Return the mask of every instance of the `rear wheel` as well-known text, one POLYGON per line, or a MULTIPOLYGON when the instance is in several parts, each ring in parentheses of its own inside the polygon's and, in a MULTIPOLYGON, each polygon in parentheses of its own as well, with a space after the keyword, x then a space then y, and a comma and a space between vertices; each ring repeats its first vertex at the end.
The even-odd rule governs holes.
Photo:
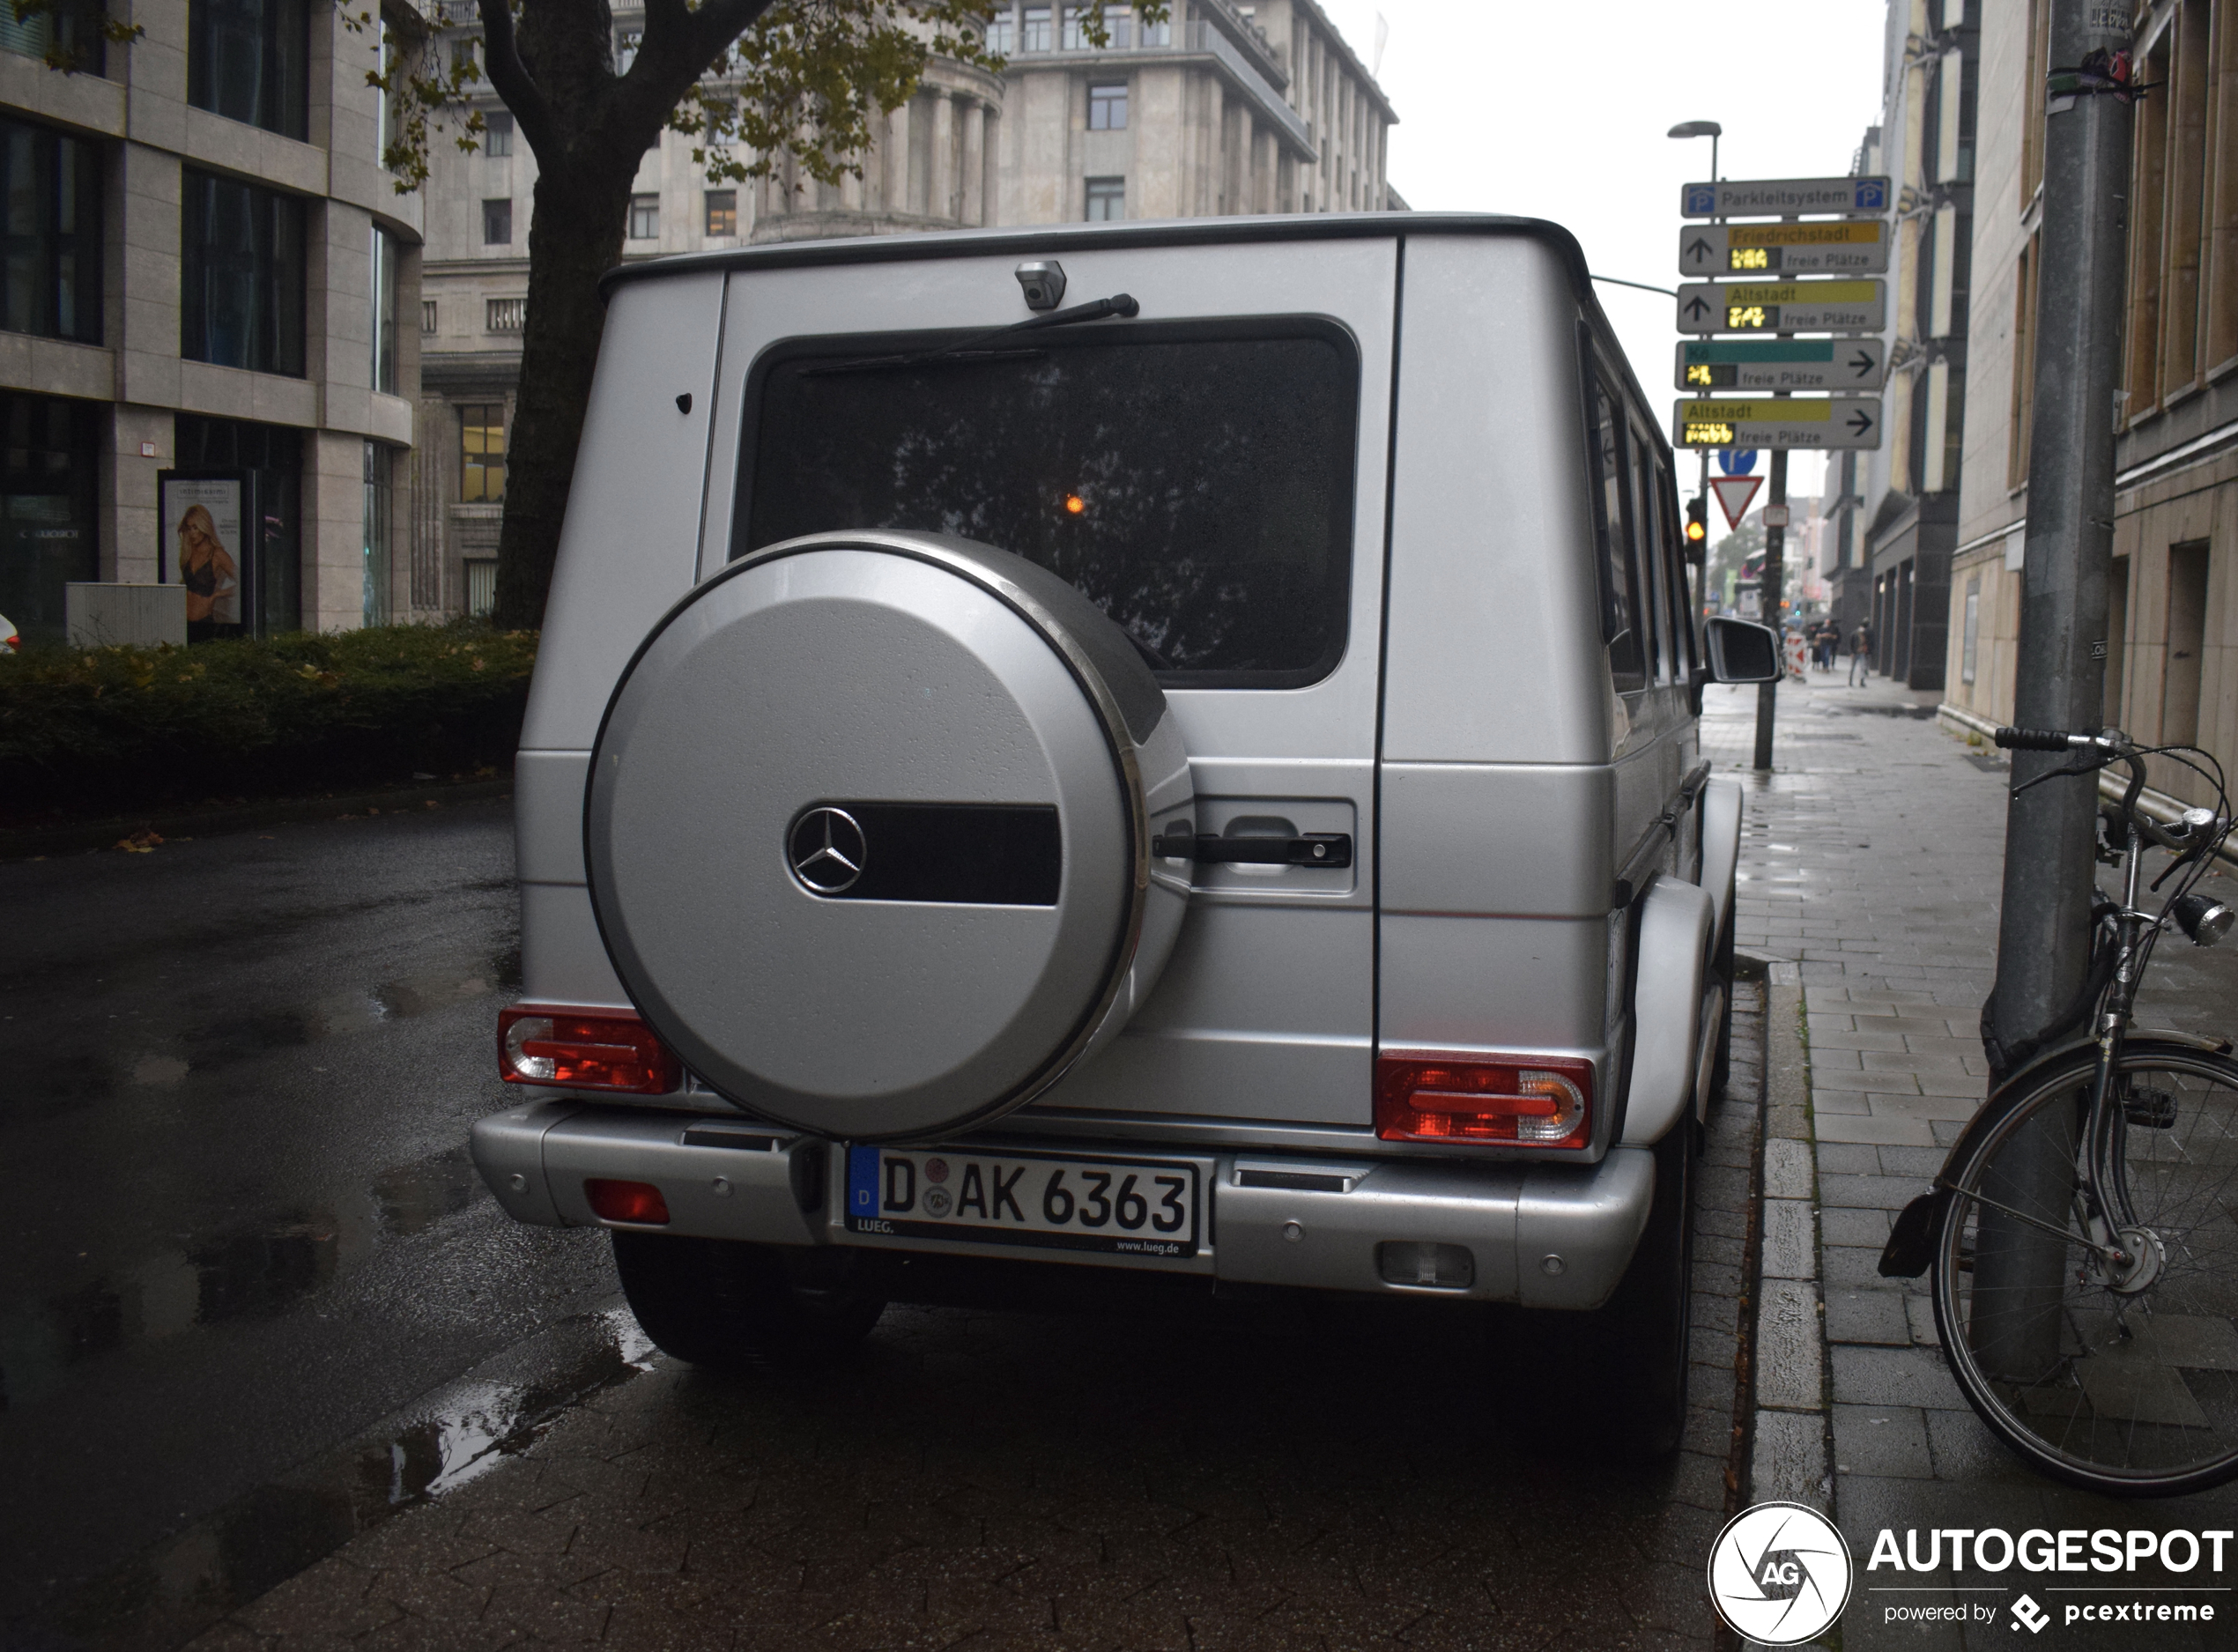
POLYGON ((735 1241, 616 1230, 611 1234, 615 1261, 627 1300, 641 1329, 663 1352, 692 1364, 732 1370, 813 1366, 830 1362, 856 1349, 873 1328, 886 1307, 884 1297, 857 1276, 863 1258, 854 1251, 810 1251, 735 1241))
POLYGON ((1604 1455, 1627 1459, 1659 1458, 1678 1448, 1686 1426, 1691 1323, 1692 1204, 1695 1128, 1690 1117, 1682 1119, 1655 1148, 1656 1182, 1649 1222, 1625 1275, 1605 1305, 1587 1314, 1545 1311, 1503 1316, 1493 1335, 1508 1345, 1504 1363, 1523 1385, 1517 1396, 1541 1404, 1551 1392, 1575 1401, 1574 1413, 1600 1430, 1594 1447, 1604 1455))
POLYGON ((1731 1040, 1736 961, 1735 922, 1729 908, 1722 938, 1718 941, 1713 965, 1714 978, 1724 986, 1724 1004, 1716 1034, 1716 1043, 1708 1100, 1714 1101, 1724 1090, 1730 1079, 1731 1040))

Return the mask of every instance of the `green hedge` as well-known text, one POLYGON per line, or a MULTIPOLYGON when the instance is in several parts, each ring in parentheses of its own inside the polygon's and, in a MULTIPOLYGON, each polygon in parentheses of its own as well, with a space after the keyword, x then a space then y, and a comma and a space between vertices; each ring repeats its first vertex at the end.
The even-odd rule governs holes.
POLYGON ((409 783, 417 773, 447 777, 511 767, 537 643, 536 634, 463 622, 143 648, 32 645, 0 661, 0 826, 20 826, 87 811, 409 783))

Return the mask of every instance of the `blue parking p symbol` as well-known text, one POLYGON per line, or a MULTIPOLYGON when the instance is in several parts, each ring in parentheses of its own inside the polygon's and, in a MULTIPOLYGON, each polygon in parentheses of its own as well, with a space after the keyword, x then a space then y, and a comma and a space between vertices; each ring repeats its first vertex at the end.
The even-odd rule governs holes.
POLYGON ((1856 187, 1855 210, 1876 211, 1885 210, 1886 205, 1885 182, 1877 179, 1859 181, 1856 187))
POLYGON ((1690 214, 1704 214, 1714 213, 1716 209, 1716 191, 1712 185, 1697 185, 1689 187, 1686 192, 1685 211, 1690 214))

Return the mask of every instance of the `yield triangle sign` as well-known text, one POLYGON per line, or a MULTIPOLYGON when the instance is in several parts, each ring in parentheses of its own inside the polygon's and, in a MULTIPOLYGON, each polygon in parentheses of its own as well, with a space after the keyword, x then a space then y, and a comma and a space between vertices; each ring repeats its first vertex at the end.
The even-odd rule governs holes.
POLYGON ((1713 478, 1709 485, 1718 500, 1730 527, 1737 529, 1763 479, 1756 475, 1713 478))

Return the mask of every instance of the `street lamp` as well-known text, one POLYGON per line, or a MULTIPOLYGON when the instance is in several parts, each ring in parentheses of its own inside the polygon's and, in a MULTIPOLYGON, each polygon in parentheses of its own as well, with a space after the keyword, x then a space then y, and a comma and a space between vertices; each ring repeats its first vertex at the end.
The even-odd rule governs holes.
POLYGON ((1717 181, 1717 143, 1722 135, 1722 125, 1713 121, 1688 121, 1674 126, 1666 134, 1671 139, 1688 139, 1708 137, 1712 141, 1712 156, 1710 181, 1717 181))
MULTIPOLYGON (((1674 139, 1692 139, 1706 137, 1710 139, 1712 147, 1710 181, 1714 184, 1718 179, 1717 153, 1718 141, 1722 136, 1722 126, 1715 121, 1698 120, 1680 122, 1670 129, 1666 137, 1674 139)), ((1697 500, 1706 499, 1708 489, 1708 452, 1705 448, 1700 454, 1697 500)), ((1702 564, 1704 583, 1707 578, 1706 555, 1702 564)))

